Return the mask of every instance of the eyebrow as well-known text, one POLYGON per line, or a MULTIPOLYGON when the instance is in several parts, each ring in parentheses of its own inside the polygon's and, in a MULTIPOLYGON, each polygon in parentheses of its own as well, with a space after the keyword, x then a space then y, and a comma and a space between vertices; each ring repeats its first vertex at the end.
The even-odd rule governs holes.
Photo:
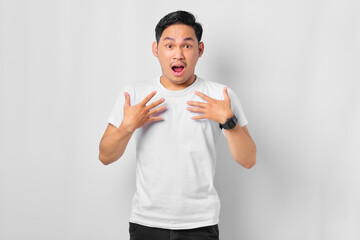
MULTIPOLYGON (((183 40, 185 41, 194 41, 195 43, 195 41, 192 37, 188 37, 183 40)), ((166 37, 165 36, 164 41, 167 40, 175 41, 176 40, 170 37, 166 37)))

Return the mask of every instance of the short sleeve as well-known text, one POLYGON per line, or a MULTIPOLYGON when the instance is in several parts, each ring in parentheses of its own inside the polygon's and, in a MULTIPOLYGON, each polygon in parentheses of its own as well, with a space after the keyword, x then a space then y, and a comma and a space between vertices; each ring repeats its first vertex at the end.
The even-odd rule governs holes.
POLYGON ((125 98, 124 92, 125 92, 129 93, 130 97, 130 105, 131 103, 131 106, 134 101, 134 90, 131 86, 127 85, 128 86, 123 87, 118 95, 115 103, 112 110, 109 115, 107 121, 107 122, 112 124, 113 125, 118 128, 120 125, 123 119, 124 115, 123 110, 124 110, 125 98))
MULTIPOLYGON (((231 101, 231 108, 233 113, 234 113, 238 120, 239 126, 242 127, 249 123, 248 122, 243 109, 242 104, 240 100, 236 94, 231 88, 227 87, 227 91, 231 101)), ((225 137, 225 133, 224 129, 221 129, 221 130, 225 137)), ((224 97, 222 94, 222 99, 224 99, 224 97)))

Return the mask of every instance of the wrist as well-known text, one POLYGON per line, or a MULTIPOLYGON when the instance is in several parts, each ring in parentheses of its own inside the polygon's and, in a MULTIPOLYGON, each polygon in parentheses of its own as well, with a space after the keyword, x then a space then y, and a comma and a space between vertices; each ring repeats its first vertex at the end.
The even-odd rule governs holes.
POLYGON ((126 123, 127 122, 122 121, 118 129, 121 131, 125 131, 131 134, 135 132, 134 131, 137 129, 135 128, 130 124, 126 123))
POLYGON ((224 115, 219 123, 221 124, 225 124, 226 120, 233 117, 235 115, 231 112, 228 113, 224 115))

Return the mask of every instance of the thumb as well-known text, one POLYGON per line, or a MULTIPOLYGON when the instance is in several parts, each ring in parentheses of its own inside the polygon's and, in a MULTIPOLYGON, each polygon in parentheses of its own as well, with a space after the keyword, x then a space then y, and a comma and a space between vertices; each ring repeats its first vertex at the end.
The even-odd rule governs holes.
POLYGON ((130 95, 126 92, 124 92, 125 98, 125 105, 123 105, 127 107, 130 106, 130 95))
POLYGON ((227 87, 224 87, 223 92, 225 102, 226 101, 230 101, 230 99, 227 91, 227 87))

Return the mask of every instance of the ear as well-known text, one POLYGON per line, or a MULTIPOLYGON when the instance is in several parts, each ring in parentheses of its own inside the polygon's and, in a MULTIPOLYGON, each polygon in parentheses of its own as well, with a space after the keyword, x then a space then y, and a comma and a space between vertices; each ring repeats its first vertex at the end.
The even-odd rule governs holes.
POLYGON ((154 41, 152 45, 152 51, 155 57, 157 57, 158 53, 157 55, 158 48, 157 50, 157 45, 158 45, 156 41, 154 41))
POLYGON ((205 43, 201 42, 198 44, 199 52, 199 57, 201 57, 204 51, 204 44, 205 43))

